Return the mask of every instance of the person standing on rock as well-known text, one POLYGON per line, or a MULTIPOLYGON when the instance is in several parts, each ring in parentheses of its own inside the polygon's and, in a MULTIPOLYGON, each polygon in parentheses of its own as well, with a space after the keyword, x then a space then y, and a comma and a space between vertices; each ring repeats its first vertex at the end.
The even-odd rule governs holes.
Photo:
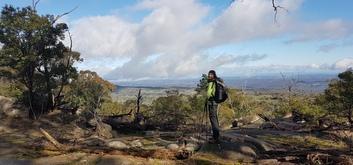
POLYGON ((219 126, 218 117, 218 112, 217 114, 218 108, 218 104, 215 99, 216 93, 216 89, 217 83, 224 83, 222 82, 224 81, 217 77, 216 73, 214 70, 210 70, 208 73, 207 95, 207 102, 206 106, 208 113, 212 129, 212 131, 213 139, 209 142, 218 143, 219 143, 220 130, 219 126))

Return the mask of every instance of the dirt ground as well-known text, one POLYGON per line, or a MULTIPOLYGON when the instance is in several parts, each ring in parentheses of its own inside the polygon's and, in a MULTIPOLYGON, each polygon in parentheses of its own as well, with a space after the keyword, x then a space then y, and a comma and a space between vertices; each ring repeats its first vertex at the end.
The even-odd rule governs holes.
MULTIPOLYGON (((21 118, 8 117, 0 119, 0 165, 17 164, 49 164, 158 164, 340 164, 353 164, 351 155, 349 151, 349 143, 346 139, 339 137, 337 133, 331 132, 323 132, 317 133, 301 131, 283 131, 271 129, 262 129, 254 127, 247 127, 225 130, 222 133, 222 142, 219 144, 211 144, 207 143, 203 144, 199 150, 193 153, 185 159, 179 159, 170 155, 171 153, 164 149, 147 150, 115 150, 113 149, 109 151, 88 149, 87 150, 59 151, 49 142, 45 139, 39 130, 39 126, 45 128, 55 137, 64 137, 77 139, 85 133, 74 126, 70 125, 62 125, 59 120, 55 121, 51 118, 44 118, 35 122, 27 119, 21 118), (66 127, 66 129, 58 129, 62 127, 66 127)), ((129 139, 140 139, 144 146, 151 144, 156 144, 155 139, 141 135, 121 135, 120 140, 129 139)), ((71 141, 63 139, 59 139, 62 143, 75 144, 71 141)))

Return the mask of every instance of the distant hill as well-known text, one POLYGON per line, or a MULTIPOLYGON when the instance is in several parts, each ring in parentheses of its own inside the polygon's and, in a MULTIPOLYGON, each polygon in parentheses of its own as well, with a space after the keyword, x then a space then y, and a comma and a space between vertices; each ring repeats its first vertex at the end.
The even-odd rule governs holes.
MULTIPOLYGON (((295 79, 297 83, 295 89, 306 92, 322 92, 327 86, 330 80, 338 76, 335 74, 318 74, 286 75, 285 81, 280 74, 277 75, 266 75, 246 77, 222 77, 228 87, 254 91, 282 90, 286 88, 288 83, 290 83, 291 79, 295 79)), ((130 81, 118 81, 114 83, 119 84, 117 93, 120 90, 128 88, 135 88, 158 89, 170 89, 168 88, 182 89, 195 88, 200 79, 197 78, 192 78, 188 79, 158 79, 152 80, 130 81)))

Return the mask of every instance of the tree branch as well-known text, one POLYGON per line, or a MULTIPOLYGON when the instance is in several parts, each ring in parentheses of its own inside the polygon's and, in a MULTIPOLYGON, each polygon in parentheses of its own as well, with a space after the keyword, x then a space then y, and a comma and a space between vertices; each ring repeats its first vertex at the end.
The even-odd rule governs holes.
POLYGON ((130 116, 132 114, 133 108, 131 108, 129 112, 124 114, 121 114, 110 116, 107 117, 113 118, 117 118, 125 116, 130 116))
POLYGON ((32 0, 32 6, 33 10, 37 10, 36 9, 37 4, 41 1, 39 0, 32 0))
MULTIPOLYGON (((54 107, 58 106, 60 104, 57 102, 61 101, 59 100, 61 96, 61 92, 62 93, 65 83, 66 80, 67 82, 67 76, 65 73, 62 78, 61 85, 60 83, 60 88, 56 97, 55 96, 55 100, 54 107)), ((70 54, 72 51, 72 36, 69 30, 67 30, 68 34, 69 34, 70 44, 68 57, 66 65, 66 68, 68 68, 70 64, 71 59, 71 55, 70 54)))
POLYGON ((79 7, 77 6, 75 7, 69 11, 57 16, 53 21, 52 24, 53 24, 62 17, 71 13, 79 7))
POLYGON ((281 6, 276 4, 275 0, 272 0, 272 6, 273 8, 275 13, 274 14, 274 22, 277 23, 277 17, 278 9, 282 9, 286 11, 287 12, 289 11, 285 8, 281 6))

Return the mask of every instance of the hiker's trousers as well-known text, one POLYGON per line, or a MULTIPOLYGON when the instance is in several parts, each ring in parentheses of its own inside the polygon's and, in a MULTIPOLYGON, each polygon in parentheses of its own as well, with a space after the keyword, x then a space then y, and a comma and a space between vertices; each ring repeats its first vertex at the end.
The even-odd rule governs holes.
POLYGON ((218 105, 215 101, 209 101, 207 102, 207 106, 209 113, 209 117, 212 129, 213 137, 216 140, 218 140, 219 136, 219 130, 220 132, 219 126, 218 115, 217 111, 218 105))

